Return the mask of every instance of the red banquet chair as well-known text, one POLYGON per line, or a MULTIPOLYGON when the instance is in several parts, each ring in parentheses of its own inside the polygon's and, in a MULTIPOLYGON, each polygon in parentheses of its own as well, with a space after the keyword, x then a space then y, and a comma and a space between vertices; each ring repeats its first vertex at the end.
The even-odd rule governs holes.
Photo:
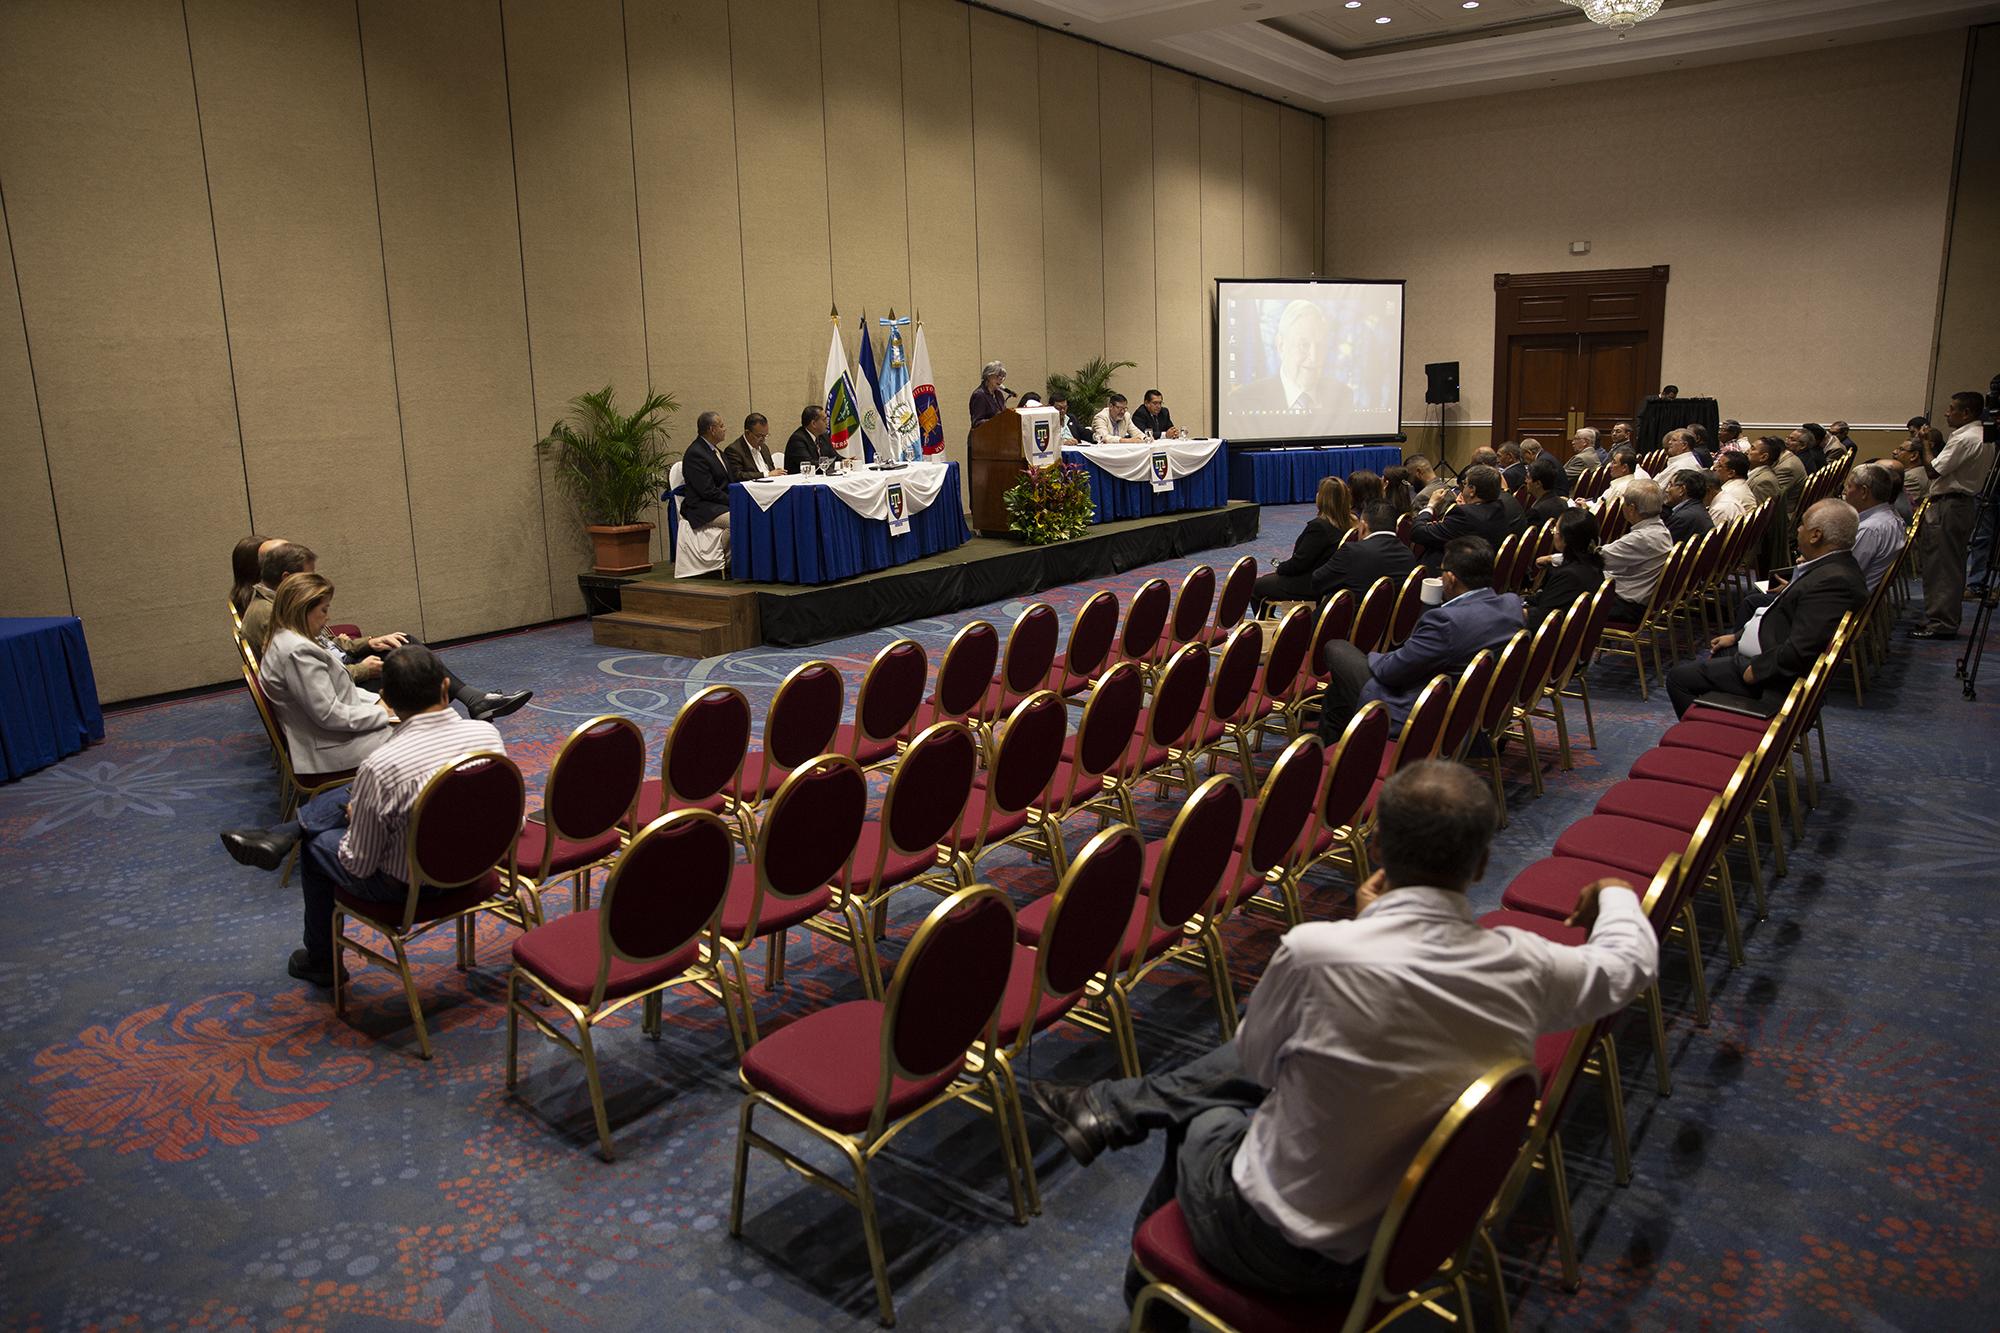
POLYGON ((645 742, 637 726, 623 717, 608 715, 587 720, 565 740, 545 778, 543 806, 522 824, 516 845, 514 884, 522 904, 523 927, 544 923, 543 892, 556 882, 573 881, 573 906, 579 910, 589 908, 589 872, 616 857, 622 845, 621 828, 629 819, 644 778, 645 742))
POLYGON ((1327 779, 1323 785, 1307 855, 1297 874, 1300 880, 1323 864, 1344 865, 1357 888, 1369 874, 1363 812, 1373 792, 1389 740, 1390 724, 1388 706, 1377 700, 1362 707, 1349 721, 1328 763, 1327 779))
POLYGON ((901 957, 884 999, 855 1000, 810 1013, 748 1049, 739 1074, 746 1093, 739 1116, 729 1223, 730 1235, 741 1238, 750 1149, 756 1148, 855 1205, 861 1217, 881 1323, 891 1327, 895 1314, 870 1171, 877 1156, 906 1126, 937 1107, 982 1093, 999 1135, 1016 1223, 1026 1222, 1026 1207, 996 1066, 968 1075, 966 1059, 977 1041, 993 1050, 995 1022, 1015 959, 1013 914, 1005 896, 989 885, 956 891, 930 913, 901 957), (852 1188, 753 1128, 754 1113, 768 1107, 785 1125, 839 1151, 852 1173, 852 1188))
POLYGON ((1051 670, 1048 686, 1065 699, 1086 693, 1109 663, 1118 629, 1119 611, 1117 596, 1109 590, 1100 590, 1084 602, 1072 624, 1069 639, 1062 657, 1051 670))
MULTIPOLYGON (((1452 695, 1438 747, 1438 756, 1455 762, 1462 760, 1474 737, 1493 683, 1496 661, 1493 651, 1489 649, 1476 654, 1461 673, 1452 695)), ((1525 631, 1520 631, 1514 639, 1525 639, 1525 631)))
POLYGON ((975 775, 967 805, 967 817, 958 826, 951 848, 961 884, 974 881, 978 859, 986 853, 1007 844, 1045 837, 1040 826, 1031 822, 1031 812, 1042 802, 1061 758, 1068 718, 1063 702, 1053 691, 1039 691, 1022 701, 1000 728, 984 772, 975 775))
POLYGON ((971 718, 989 742, 992 725, 1035 690, 1045 688, 1054 669, 1060 628, 1055 611, 1047 603, 1033 603, 1018 617, 1009 635, 998 673, 990 678, 988 689, 971 718))
POLYGON ((1234 563, 1223 581, 1215 603, 1215 618, 1213 623, 1200 632, 1199 641, 1212 648, 1222 643, 1243 619, 1250 606, 1258 570, 1256 557, 1245 555, 1234 563))
MULTIPOLYGON (((1497 1274, 1498 1261, 1480 1226, 1509 1175, 1528 1130, 1537 1095, 1535 1070, 1528 1061, 1514 1060, 1492 1067, 1457 1098, 1415 1154, 1383 1216, 1340 1329, 1345 1333, 1375 1329, 1446 1296, 1455 1296, 1462 1316, 1470 1323, 1469 1263, 1474 1246, 1483 1243, 1486 1264, 1497 1274)), ((1149 1216, 1134 1235, 1133 1258, 1147 1282, 1133 1304, 1130 1330, 1140 1333, 1156 1304, 1166 1304, 1211 1329, 1264 1333, 1323 1333, 1334 1326, 1335 1309, 1326 1296, 1304 1299, 1269 1296, 1239 1288, 1207 1266, 1197 1252, 1177 1201, 1149 1216)))
POLYGON ((1214 765, 1225 750, 1233 750, 1247 784, 1256 780, 1250 736, 1256 724, 1252 712, 1264 636, 1260 622, 1250 621, 1238 625, 1223 648, 1209 686, 1206 703, 1192 735, 1187 761, 1192 765, 1206 755, 1214 765))
POLYGON ((1190 751, 1190 738, 1205 699, 1211 670, 1211 655, 1199 645, 1184 645, 1156 675, 1152 699, 1142 728, 1135 737, 1120 782, 1129 795, 1141 780, 1157 780, 1163 792, 1178 782, 1192 791, 1198 779, 1190 751))
POLYGON ((1274 719, 1282 722, 1285 735, 1296 734, 1300 728, 1301 682, 1310 684, 1311 678, 1305 667, 1314 632, 1311 606, 1302 604, 1292 608, 1280 619, 1261 673, 1250 716, 1257 729, 1256 749, 1261 749, 1264 731, 1274 719))
POLYGON ((1208 618, 1215 599, 1217 579, 1213 568, 1205 563, 1194 567, 1184 578, 1175 602, 1169 628, 1170 638, 1166 651, 1171 652, 1188 643, 1207 644, 1208 618))
POLYGON ((1122 769, 1140 717, 1144 684, 1137 666, 1122 662, 1103 674, 1091 696, 1077 730, 1056 768, 1043 799, 1030 810, 1030 819, 1040 830, 1058 876, 1067 868, 1067 853, 1061 837, 1061 824, 1075 813, 1092 808, 1113 810, 1125 824, 1138 824, 1122 769))
POLYGON ((1293 708, 1296 715, 1296 727, 1301 729, 1317 716, 1322 704, 1321 690, 1327 682, 1329 673, 1325 663, 1325 649, 1329 643, 1350 638, 1355 618, 1355 600, 1349 591, 1342 589, 1332 597, 1318 615, 1305 665, 1305 670, 1297 684, 1293 708))
POLYGON ((1398 593, 1398 585, 1385 575, 1370 586, 1352 620, 1347 637, 1356 648, 1365 653, 1374 651, 1383 646, 1383 640, 1388 631, 1398 593))
POLYGON ((1162 658, 1165 650, 1165 632, 1172 601, 1172 591, 1165 580, 1155 577, 1146 581, 1134 595, 1118 640, 1115 660, 1137 664, 1148 676, 1162 658))
POLYGON ((893 763, 899 751, 899 742, 922 706, 928 673, 928 658, 920 644, 903 637, 885 646, 873 659, 857 692, 853 722, 837 726, 829 746, 830 751, 847 755, 868 771, 893 763))
POLYGON ((1399 646, 1408 638, 1427 607, 1422 599, 1422 585, 1428 574, 1421 565, 1407 573, 1396 597, 1385 634, 1384 646, 1391 648, 1399 646))
POLYGON ((431 1059, 432 1049, 406 953, 410 943, 447 923, 456 926, 456 963, 462 972, 473 962, 473 920, 479 912, 493 912, 513 921, 513 851, 523 815, 525 795, 521 773, 506 756, 491 752, 473 752, 434 774, 421 789, 408 818, 405 844, 407 896, 401 903, 366 900, 337 888, 331 922, 335 957, 334 1011, 344 1018, 348 990, 342 956, 350 950, 395 971, 400 979, 423 1060, 431 1059), (348 937, 346 927, 350 919, 379 933, 393 952, 393 958, 348 937))
POLYGON ((940 721, 957 720, 972 725, 987 694, 999 655, 999 635, 991 623, 981 620, 961 628, 949 642, 941 660, 933 692, 926 701, 931 707, 908 725, 902 739, 910 740, 923 728, 940 721))
POLYGON ((1316 734, 1293 739, 1277 757, 1256 799, 1242 817, 1234 842, 1239 851, 1237 884, 1229 889, 1229 900, 1217 904, 1217 919, 1225 918, 1238 906, 1257 908, 1291 926, 1305 920, 1298 893, 1297 875, 1309 853, 1306 832, 1315 819, 1328 765, 1324 748, 1316 734))
MULTIPOLYGON (((713 928, 731 881, 734 854, 731 830, 716 815, 686 809, 662 816, 642 830, 611 868, 599 907, 573 912, 516 938, 509 981, 506 1088, 517 1086, 519 1020, 524 1019, 582 1061, 602 1158, 613 1160, 613 1146, 592 1033, 597 1026, 632 1003, 642 1002, 642 1031, 657 1039, 661 1026, 661 995, 673 986, 706 982, 712 991, 720 987, 711 956, 704 958, 700 944, 713 928), (541 1012, 531 993, 566 1016, 575 1027, 574 1041, 541 1012)), ((736 1015, 726 1003, 722 1010, 734 1034, 736 1015)))
MULTIPOLYGON (((665 813, 691 808, 731 817, 735 816, 725 793, 739 772, 748 749, 752 720, 750 705, 742 693, 730 686, 709 686, 682 705, 669 728, 661 756, 660 777, 642 782, 629 826, 634 833, 665 813)), ((750 840, 749 830, 738 821, 736 833, 746 847, 750 840)))
POLYGON ((831 751, 845 702, 841 673, 824 661, 812 661, 798 666, 782 680, 766 717, 763 746, 748 752, 728 795, 741 823, 754 829, 754 811, 773 795, 792 772, 815 757, 831 751))
POLYGON ((1472 757, 1489 770, 1502 828, 1509 823, 1504 782, 1500 759, 1500 746, 1513 720, 1516 700, 1521 691, 1524 678, 1532 663, 1535 641, 1525 629, 1512 637, 1502 649, 1474 733, 1485 741, 1485 754, 1472 757))

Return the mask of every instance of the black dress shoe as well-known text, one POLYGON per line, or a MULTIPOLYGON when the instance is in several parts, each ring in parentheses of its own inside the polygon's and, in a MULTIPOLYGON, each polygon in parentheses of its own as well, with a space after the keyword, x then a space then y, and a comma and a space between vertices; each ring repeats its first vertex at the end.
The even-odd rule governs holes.
POLYGON ((1939 641, 1953 640, 1957 637, 1955 631, 1932 627, 1922 627, 1912 631, 1910 637, 1916 639, 1939 641))
POLYGON ((1039 1112, 1049 1123, 1074 1159, 1087 1166, 1109 1146, 1109 1135, 1102 1119, 1090 1104, 1087 1087, 1031 1080, 1028 1085, 1029 1096, 1039 1112))
POLYGON ((469 714, 473 720, 489 721, 509 715, 523 707, 533 696, 533 691, 520 691, 511 693, 489 692, 480 697, 477 703, 470 707, 469 714))
MULTIPOLYGON (((332 960, 314 960, 304 947, 293 951, 288 960, 287 972, 292 977, 322 989, 331 989, 334 984, 334 969, 332 960)), ((344 966, 341 970, 341 979, 344 985, 350 977, 344 966)))
POLYGON ((275 835, 261 827, 226 831, 220 835, 223 845, 236 862, 268 871, 279 869, 298 842, 296 835, 275 835))

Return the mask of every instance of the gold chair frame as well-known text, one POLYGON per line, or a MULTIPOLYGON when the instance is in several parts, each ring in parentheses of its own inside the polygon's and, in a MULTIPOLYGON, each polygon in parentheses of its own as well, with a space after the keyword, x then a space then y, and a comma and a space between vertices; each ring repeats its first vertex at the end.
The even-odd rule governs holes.
POLYGON ((549 869, 559 841, 579 841, 556 827, 549 799, 549 782, 558 772, 565 756, 587 733, 609 723, 629 732, 638 744, 642 758, 640 774, 642 786, 644 779, 644 737, 637 725, 621 715, 607 714, 590 718, 572 730, 559 749, 544 779, 541 821, 546 829, 542 864, 531 873, 517 866, 513 875, 520 919, 513 922, 524 929, 546 922, 542 899, 542 892, 567 880, 573 882, 573 910, 588 910, 590 903, 590 873, 617 860, 623 851, 623 830, 632 822, 638 792, 609 830, 620 834, 620 846, 585 864, 549 878, 549 869))

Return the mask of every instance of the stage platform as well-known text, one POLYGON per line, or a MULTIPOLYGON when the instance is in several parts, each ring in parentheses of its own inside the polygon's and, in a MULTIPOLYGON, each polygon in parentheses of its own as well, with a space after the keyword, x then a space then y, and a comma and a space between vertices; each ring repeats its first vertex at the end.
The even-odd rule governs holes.
POLYGON ((976 537, 952 551, 823 586, 738 582, 712 577, 676 580, 667 569, 622 584, 619 610, 593 617, 593 638, 601 645, 700 659, 760 644, 789 648, 827 641, 862 631, 942 615, 971 606, 1035 593, 1202 550, 1235 545, 1259 534, 1260 505, 1233 501, 1222 508, 1106 523, 1071 541, 1036 547, 1011 539, 976 537))

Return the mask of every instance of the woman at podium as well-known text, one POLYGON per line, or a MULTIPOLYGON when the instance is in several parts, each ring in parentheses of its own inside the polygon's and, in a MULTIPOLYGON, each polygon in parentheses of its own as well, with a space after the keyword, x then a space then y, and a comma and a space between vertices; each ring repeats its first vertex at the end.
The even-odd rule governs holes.
POLYGON ((971 394, 969 404, 970 427, 975 428, 1005 410, 1008 393, 1003 387, 1007 371, 1000 361, 991 361, 982 368, 982 385, 971 394))

